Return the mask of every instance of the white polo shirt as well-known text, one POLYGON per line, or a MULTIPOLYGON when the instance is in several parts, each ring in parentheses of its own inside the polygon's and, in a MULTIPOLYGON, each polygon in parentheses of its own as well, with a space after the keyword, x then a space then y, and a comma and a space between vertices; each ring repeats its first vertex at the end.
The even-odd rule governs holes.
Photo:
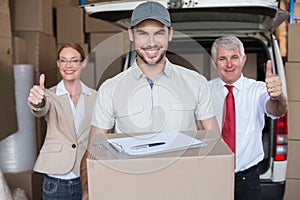
POLYGON ((153 84, 152 90, 147 79, 147 78, 138 66, 136 62, 127 70, 104 82, 100 87, 94 109, 94 112, 91 124, 96 127, 108 130, 115 128, 115 132, 131 133, 134 132, 149 132, 169 130, 197 130, 196 120, 203 120, 214 116, 213 105, 207 81, 205 77, 194 71, 172 64, 167 60, 164 70, 159 77, 153 84))
MULTIPOLYGON (((242 75, 241 78, 234 83, 233 93, 235 99, 236 121, 236 167, 235 171, 237 172, 245 170, 259 163, 264 158, 264 154, 262 140, 262 133, 265 123, 264 117, 265 113, 272 118, 276 118, 276 117, 269 115, 266 110, 266 104, 270 97, 268 95, 265 83, 263 82, 247 78, 242 75)), ((214 79, 209 81, 209 82, 214 102, 218 124, 220 129, 222 129, 222 121, 224 101, 228 91, 224 85, 227 84, 219 78, 214 79)))

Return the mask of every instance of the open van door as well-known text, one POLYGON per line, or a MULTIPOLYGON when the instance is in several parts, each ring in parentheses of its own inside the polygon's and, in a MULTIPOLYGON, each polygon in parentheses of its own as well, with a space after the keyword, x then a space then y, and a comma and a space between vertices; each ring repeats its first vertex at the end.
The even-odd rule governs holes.
MULTIPOLYGON (((212 0, 207 1, 203 0, 156 0, 165 6, 169 11, 171 16, 172 24, 175 30, 193 30, 197 29, 201 30, 210 29, 216 29, 229 30, 233 29, 250 30, 258 29, 259 30, 267 30, 273 32, 289 15, 287 12, 278 8, 279 1, 271 0, 249 0, 245 1, 237 0, 226 1, 212 0)), ((131 12, 136 6, 145 1, 135 0, 124 0, 120 1, 113 1, 89 4, 83 6, 87 14, 92 17, 97 18, 115 23, 125 28, 129 27, 131 12)))

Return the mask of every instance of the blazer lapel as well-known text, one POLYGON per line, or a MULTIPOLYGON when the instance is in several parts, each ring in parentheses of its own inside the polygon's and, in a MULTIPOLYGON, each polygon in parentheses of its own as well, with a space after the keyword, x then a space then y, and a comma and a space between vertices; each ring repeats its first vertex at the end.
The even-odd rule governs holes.
POLYGON ((74 120, 72 112, 70 103, 69 102, 68 96, 67 95, 63 95, 62 98, 63 113, 61 114, 65 115, 65 118, 67 122, 66 124, 68 132, 67 130, 67 132, 71 133, 70 138, 70 139, 74 140, 76 134, 75 131, 74 120))
POLYGON ((78 132, 77 137, 80 137, 84 132, 84 128, 88 126, 90 126, 91 119, 93 111, 94 103, 94 96, 92 95, 86 95, 84 96, 85 98, 85 113, 83 121, 82 121, 78 132))

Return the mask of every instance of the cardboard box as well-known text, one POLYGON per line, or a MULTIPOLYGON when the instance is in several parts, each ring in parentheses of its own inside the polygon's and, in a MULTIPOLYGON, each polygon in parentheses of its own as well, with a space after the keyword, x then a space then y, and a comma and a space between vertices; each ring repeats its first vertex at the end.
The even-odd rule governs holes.
POLYGON ((41 200, 42 198, 42 189, 43 175, 32 171, 25 171, 27 172, 13 173, 5 173, 4 176, 6 181, 8 185, 11 190, 18 188, 24 189, 29 200, 41 200))
MULTIPOLYGON (((93 143, 92 158, 87 159, 89 192, 89 199, 94 200, 100 198, 114 200, 121 199, 142 200, 167 200, 165 199, 180 200, 187 199, 192 200, 196 199, 225 200, 232 200, 234 197, 234 159, 233 154, 225 143, 212 131, 208 132, 198 131, 197 138, 204 138, 207 142, 207 146, 199 148, 187 149, 189 150, 159 154, 137 158, 123 159, 116 159, 100 142, 113 137, 123 137, 127 134, 120 134, 96 135, 93 143)), ((196 135, 196 132, 186 132, 186 134, 196 135)))
POLYGON ((287 178, 298 179, 300 179, 300 153, 299 155, 300 149, 300 141, 289 140, 288 143, 288 149, 287 166, 287 178))
MULTIPOLYGON (((99 89, 100 85, 106 80, 113 77, 119 73, 121 73, 123 69, 123 59, 124 58, 120 57, 115 60, 104 70, 102 74, 101 75, 101 71, 98 66, 97 64, 95 69, 96 71, 96 81, 95 79, 96 85, 96 89, 99 89)), ((98 62, 99 64, 99 61, 98 62)))
POLYGON ((285 193, 284 200, 299 200, 300 198, 300 189, 299 191, 300 185, 300 179, 287 179, 286 182, 285 193))
POLYGON ((46 33, 50 35, 53 35, 53 17, 52 0, 14 0, 12 4, 12 8, 13 12, 12 11, 13 27, 13 31, 40 31, 46 33))
POLYGON ((13 37, 13 63, 16 64, 22 64, 27 63, 26 54, 26 42, 23 38, 17 37, 13 37))
POLYGON ((56 54, 57 54, 56 50, 57 50, 56 46, 55 37, 49 35, 42 32, 15 32, 15 36, 22 38, 26 41, 26 54, 27 64, 33 64, 36 72, 41 72, 50 70, 55 69, 57 68, 56 61, 57 59, 56 54))
POLYGON ((94 63, 87 63, 86 67, 82 70, 81 75, 81 79, 87 86, 92 88, 95 89, 96 89, 97 83, 96 85, 95 75, 96 77, 95 71, 95 67, 94 63))
MULTIPOLYGON (((294 0, 294 17, 300 17, 300 1, 298 0, 294 0)), ((300 23, 300 21, 299 20, 295 20, 295 23, 300 23)))
POLYGON ((57 43, 72 42, 83 43, 85 42, 84 29, 84 13, 83 9, 77 6, 63 6, 61 7, 57 7, 56 10, 56 19, 57 25, 56 23, 57 33, 57 43))
POLYGON ((299 36, 300 32, 300 24, 288 24, 288 50, 287 54, 288 62, 300 62, 300 40, 299 36))
MULTIPOLYGON (((58 83, 58 72, 56 62, 57 59, 56 54, 57 49, 55 39, 54 37, 42 32, 15 32, 16 37, 20 38, 20 40, 25 40, 26 51, 26 63, 34 65, 35 69, 34 76, 35 84, 38 84, 40 74, 43 73, 46 75, 45 85, 47 89, 48 88, 58 83)), ((45 137, 46 129, 46 124, 44 119, 36 118, 37 149, 39 149, 43 143, 45 137)), ((3 112, 7 118, 9 113, 3 112)))
POLYGON ((124 56, 129 50, 129 43, 128 39, 127 32, 123 32, 119 33, 90 33, 90 40, 91 51, 90 56, 93 57, 90 61, 95 63, 96 83, 97 87, 101 85, 106 79, 114 76, 119 73, 123 70, 124 56))
MULTIPOLYGON (((286 20, 278 26, 275 31, 275 35, 277 39, 278 39, 281 57, 286 57, 287 55, 287 26, 288 20, 286 20)), ((286 2, 282 1, 280 3, 280 9, 284 10, 288 10, 287 7, 288 6, 286 2)))
POLYGON ((86 4, 98 3, 112 1, 119 1, 117 0, 86 0, 86 4))
POLYGON ((108 50, 108 47, 113 50, 116 51, 124 51, 125 53, 129 51, 129 41, 127 32, 126 31, 124 32, 100 32, 90 33, 90 47, 91 51, 95 50, 95 47, 96 49, 98 45, 104 45, 106 44, 111 46, 104 46, 102 47, 107 48, 104 50, 108 50), (106 42, 105 44, 101 44, 102 42, 106 42))
POLYGON ((107 22, 103 20, 95 18, 88 16, 88 14, 85 14, 85 31, 86 33, 99 32, 121 32, 125 30, 122 28, 112 23, 107 22))
POLYGON ((0 3, 1 8, 0 11, 0 22, 2 27, 0 31, 0 36, 3 37, 11 37, 12 33, 11 27, 10 12, 8 4, 8 2, 2 1, 0 3))
POLYGON ((52 0, 53 6, 54 7, 69 6, 80 6, 80 4, 81 0, 80 2, 76 0, 63 0, 65 1, 59 0, 52 0))
POLYGON ((18 129, 16 112, 16 108, 14 92, 14 79, 12 61, 13 57, 12 50, 12 36, 10 18, 9 1, 0 1, 0 25, 1 23, 0 33, 0 90, 5 93, 5 98, 0 98, 0 141, 11 134, 17 131, 18 129))
POLYGON ((300 115, 300 101, 289 101, 288 104, 288 130, 289 128, 288 139, 291 140, 299 140, 300 143, 299 123, 300 115))
POLYGON ((41 73, 45 74, 45 87, 48 88, 49 88, 57 84, 61 79, 59 71, 59 70, 56 66, 56 68, 49 70, 37 72, 35 75, 36 75, 35 80, 37 80, 38 82, 41 73))
MULTIPOLYGON (((294 5, 293 3, 294 11, 294 17, 293 23, 296 24, 300 23, 300 20, 294 18, 298 17, 296 18, 299 18, 300 16, 300 0, 294 0, 294 5)), ((284 2, 286 2, 286 7, 289 12, 290 8, 290 5, 289 0, 285 0, 285 1, 281 1, 280 5, 284 4, 284 2)))
MULTIPOLYGON (((82 43, 77 43, 83 48, 86 58, 88 56, 89 52, 89 44, 88 43, 84 43, 80 44, 82 43)), ((58 51, 61 47, 63 44, 64 43, 58 43, 57 46, 57 53, 58 51)))
POLYGON ((287 62, 286 65, 286 69, 285 67, 286 74, 287 90, 289 101, 300 101, 300 91, 298 88, 297 90, 299 83, 299 79, 298 75, 300 74, 300 62, 296 63, 287 62))

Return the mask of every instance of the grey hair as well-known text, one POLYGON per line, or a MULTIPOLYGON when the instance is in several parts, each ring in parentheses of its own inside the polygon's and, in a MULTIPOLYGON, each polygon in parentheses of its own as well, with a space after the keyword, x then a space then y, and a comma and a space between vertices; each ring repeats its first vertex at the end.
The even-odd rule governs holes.
POLYGON ((211 55, 213 60, 216 61, 217 59, 217 49, 222 48, 228 50, 232 50, 239 49, 240 55, 243 57, 245 55, 243 43, 235 36, 231 35, 225 35, 227 36, 223 36, 215 40, 212 46, 211 51, 211 55))

